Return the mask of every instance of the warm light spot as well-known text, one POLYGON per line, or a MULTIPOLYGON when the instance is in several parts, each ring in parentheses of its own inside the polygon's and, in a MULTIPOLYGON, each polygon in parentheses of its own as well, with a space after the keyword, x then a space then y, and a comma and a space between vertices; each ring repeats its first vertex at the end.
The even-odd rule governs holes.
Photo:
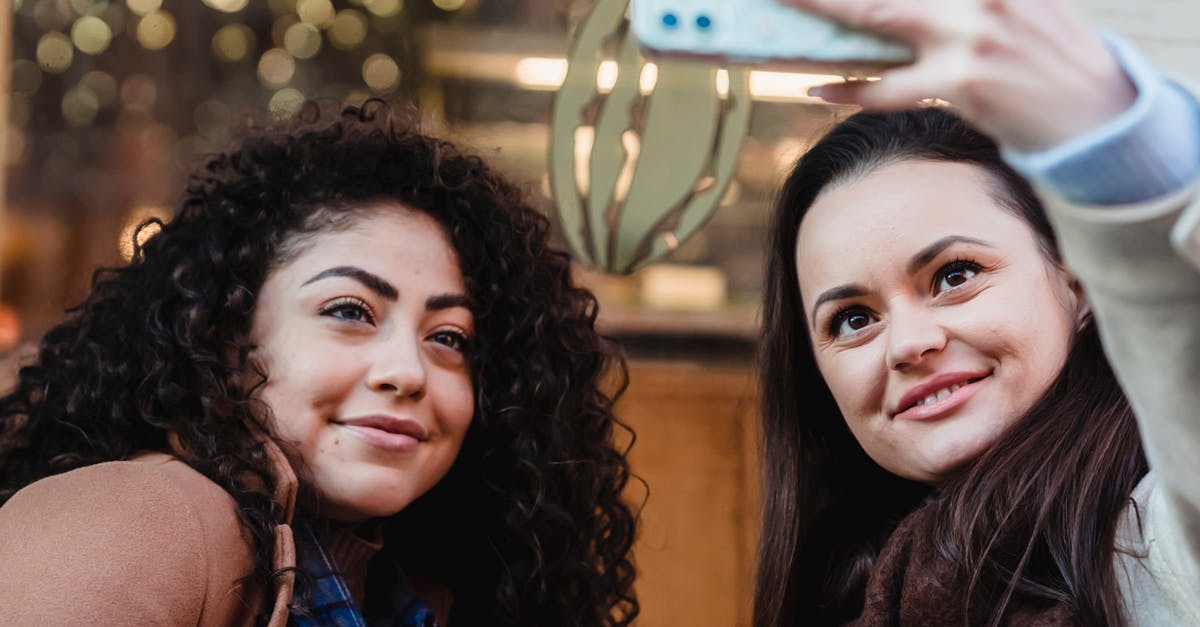
POLYGON ((147 111, 153 107, 157 99, 157 87, 153 80, 145 75, 136 74, 125 79, 121 87, 120 94, 122 103, 125 107, 130 109, 147 111))
POLYGON ((40 68, 46 72, 57 73, 62 73, 70 67, 73 57, 73 47, 70 40, 66 35, 56 32, 48 32, 41 37, 37 46, 36 55, 40 68))
POLYGON ((596 85, 598 90, 602 93, 607 93, 611 91, 617 82, 619 75, 619 64, 615 61, 607 60, 600 63, 596 77, 596 85))
POLYGON ((330 28, 329 35, 332 45, 337 48, 347 50, 355 48, 365 40, 368 28, 367 18, 361 12, 351 9, 338 12, 335 17, 333 24, 330 28))
POLYGON ((265 52, 260 59, 258 65, 258 75, 261 81, 268 87, 279 88, 291 81, 295 71, 295 62, 290 53, 282 49, 274 48, 265 52))
POLYGON ((401 0, 363 0, 363 6, 374 15, 381 17, 391 17, 399 13, 402 9, 402 4, 401 0))
POLYGON ((161 227, 154 225, 150 225, 138 231, 138 226, 147 219, 156 218, 165 222, 169 219, 169 213, 164 207, 150 206, 136 208, 130 212, 120 236, 118 244, 118 248, 123 259, 127 262, 133 260, 134 250, 134 237, 136 232, 138 246, 144 245, 149 239, 160 231, 161 227))
POLYGON ((284 48, 287 30, 301 21, 295 16, 290 14, 281 16, 272 24, 271 31, 271 39, 274 46, 280 48, 284 48))
POLYGON ((433 4, 440 9, 444 11, 451 12, 456 11, 464 7, 466 3, 466 0, 433 0, 433 4))
POLYGON ((102 53, 107 49, 112 39, 112 33, 110 28, 102 19, 92 16, 85 16, 78 19, 72 26, 71 37, 75 47, 86 54, 95 55, 102 53))
POLYGON ((394 90, 398 85, 400 78, 400 70, 394 59, 385 54, 378 53, 372 55, 365 60, 362 66, 362 75, 365 83, 376 93, 384 93, 394 90))
POLYGON ((10 85, 12 92, 29 95, 35 93, 40 87, 42 80, 42 73, 37 64, 27 59, 17 59, 12 61, 10 68, 11 81, 10 85))
POLYGON ((591 151, 594 143, 595 129, 591 126, 580 126, 575 129, 574 144, 575 170, 575 181, 579 194, 585 196, 589 193, 590 185, 590 165, 591 151))
POLYGON ((301 22, 290 26, 285 33, 284 40, 284 48, 296 58, 301 59, 308 59, 313 57, 321 50, 322 40, 320 32, 316 27, 309 23, 301 22))
POLYGON ((10 351, 16 347, 20 338, 20 330, 19 319, 15 311, 10 305, 4 304, 0 304, 0 353, 10 351))
POLYGON ((527 57, 518 61, 515 67, 514 76, 517 82, 525 88, 557 90, 564 81, 568 68, 568 62, 561 58, 527 57))
POLYGON ((247 5, 249 0, 203 0, 204 4, 219 11, 229 13, 233 13, 243 10, 247 5))
POLYGON ((212 38, 212 49, 217 58, 227 62, 235 62, 240 61, 248 57, 252 51, 255 41, 255 36, 253 31, 243 24, 230 24, 219 29, 212 38))
POLYGON ((635 131, 628 130, 621 134, 621 143, 625 153, 625 159, 615 184, 614 196, 616 202, 624 202, 630 189, 640 151, 640 138, 635 131))
POLYGON ((99 100, 94 92, 86 86, 78 85, 65 93, 61 102, 61 109, 63 117, 70 125, 77 127, 87 126, 94 122, 100 108, 99 100))
POLYGON ((170 44, 176 35, 176 25, 174 17, 165 11, 157 11, 143 17, 137 25, 136 34, 138 42, 145 48, 149 50, 160 50, 170 44))
POLYGON ((86 73, 80 80, 80 84, 90 89, 96 96, 101 107, 110 106, 116 102, 118 93, 118 85, 116 79, 111 75, 103 71, 98 70, 94 70, 86 73))
POLYGON ((642 68, 639 78, 639 92, 643 95, 647 95, 653 92, 657 82, 658 72, 658 68, 657 64, 651 63, 647 63, 642 68))
POLYGON ((716 71, 715 82, 715 87, 719 97, 723 99, 728 97, 730 88, 730 79, 728 70, 724 68, 721 68, 716 71))
POLYGON ((819 85, 844 81, 844 77, 833 75, 810 74, 785 72, 751 71, 749 79, 749 85, 752 96, 757 99, 772 101, 820 101, 807 96, 808 88, 819 85))
POLYGON ((268 109, 272 115, 279 119, 282 119, 290 117, 300 110, 305 101, 305 96, 299 91, 293 88, 288 87, 278 91, 273 95, 268 104, 268 109))
POLYGON ((331 26, 335 15, 333 6, 330 0, 298 0, 296 7, 296 11, 298 16, 302 22, 323 28, 331 26))
POLYGON ((162 5, 162 0, 126 0, 126 4, 130 11, 138 15, 148 15, 160 9, 162 5))

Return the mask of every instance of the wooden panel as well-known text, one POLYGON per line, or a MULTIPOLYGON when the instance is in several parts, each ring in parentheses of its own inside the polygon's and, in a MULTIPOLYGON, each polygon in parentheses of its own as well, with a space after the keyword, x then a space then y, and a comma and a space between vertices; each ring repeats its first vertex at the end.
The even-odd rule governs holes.
MULTIPOLYGON (((758 517, 755 385, 753 374, 746 366, 714 366, 675 362, 633 362, 630 369, 631 385, 618 406, 619 415, 636 430, 637 440, 630 457, 634 472, 647 482, 649 492, 642 515, 635 557, 639 572, 637 589, 643 612, 637 624, 642 627, 713 626, 749 625, 754 543, 758 517)), ((638 503, 646 493, 642 485, 632 484, 629 499, 638 503)))

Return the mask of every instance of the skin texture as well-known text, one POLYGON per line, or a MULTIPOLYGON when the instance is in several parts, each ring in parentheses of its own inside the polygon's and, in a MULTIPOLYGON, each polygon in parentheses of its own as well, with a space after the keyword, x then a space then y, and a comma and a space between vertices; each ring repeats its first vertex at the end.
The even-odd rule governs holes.
POLYGON ((324 517, 349 523, 395 514, 432 487, 448 472, 461 447, 475 408, 467 356, 473 322, 457 258, 440 226, 426 215, 395 205, 372 209, 345 229, 321 233, 305 242, 297 255, 267 277, 253 320, 252 336, 257 346, 256 359, 268 377, 258 396, 272 409, 272 427, 290 447, 294 465, 301 469, 302 491, 324 517), (353 423, 372 415, 410 421, 424 431, 424 439, 400 440, 401 450, 378 445, 379 430, 353 423), (387 283, 380 291, 362 274, 355 278, 333 268, 354 268, 387 283))
POLYGON ((879 82, 827 85, 812 93, 833 102, 859 104, 869 109, 888 110, 912 108, 919 100, 936 97, 950 101, 963 117, 1003 145, 1026 152, 1048 149, 1096 128, 1130 107, 1137 93, 1111 53, 1064 0, 786 0, 799 9, 827 17, 859 29, 881 33, 912 43, 919 59, 914 64, 883 72, 879 82))
POLYGON ((1063 365, 1074 330, 1086 308, 1071 276, 1042 252, 1035 234, 1022 220, 997 203, 988 174, 969 164, 911 160, 890 164, 821 193, 801 224, 797 244, 798 278, 817 364, 854 436, 872 458, 891 473, 934 485, 996 441, 1046 390, 1063 365), (904 411, 903 399, 934 379, 956 374, 919 397, 956 383, 979 380, 922 411, 904 411), (956 241, 920 263, 912 262, 919 252, 949 236, 972 238, 980 243, 956 241), (855 295, 829 300, 813 308, 822 294, 847 284, 859 287, 855 295))

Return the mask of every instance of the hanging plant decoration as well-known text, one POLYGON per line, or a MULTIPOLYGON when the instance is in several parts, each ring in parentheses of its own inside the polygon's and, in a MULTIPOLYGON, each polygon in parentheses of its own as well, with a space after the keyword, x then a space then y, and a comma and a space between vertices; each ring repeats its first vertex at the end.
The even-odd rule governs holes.
POLYGON ((720 68, 710 63, 671 59, 646 60, 628 27, 628 0, 599 0, 577 31, 564 81, 554 103, 549 164, 552 191, 567 241, 580 260, 611 273, 628 273, 666 254, 691 237, 714 214, 733 176, 740 147, 748 127, 751 105, 747 69, 720 68))

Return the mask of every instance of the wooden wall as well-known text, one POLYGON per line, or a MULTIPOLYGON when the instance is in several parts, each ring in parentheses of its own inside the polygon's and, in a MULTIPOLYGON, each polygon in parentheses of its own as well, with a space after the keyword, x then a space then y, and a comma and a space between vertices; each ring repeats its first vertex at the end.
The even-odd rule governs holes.
POLYGON ((634 504, 645 498, 635 556, 639 574, 636 586, 642 609, 639 627, 729 627, 749 625, 754 553, 758 521, 757 414, 754 376, 748 365, 730 364, 718 365, 684 361, 634 361, 630 365, 630 387, 618 406, 619 415, 636 431, 637 439, 630 456, 633 469, 648 485, 632 484, 627 492, 634 504))

